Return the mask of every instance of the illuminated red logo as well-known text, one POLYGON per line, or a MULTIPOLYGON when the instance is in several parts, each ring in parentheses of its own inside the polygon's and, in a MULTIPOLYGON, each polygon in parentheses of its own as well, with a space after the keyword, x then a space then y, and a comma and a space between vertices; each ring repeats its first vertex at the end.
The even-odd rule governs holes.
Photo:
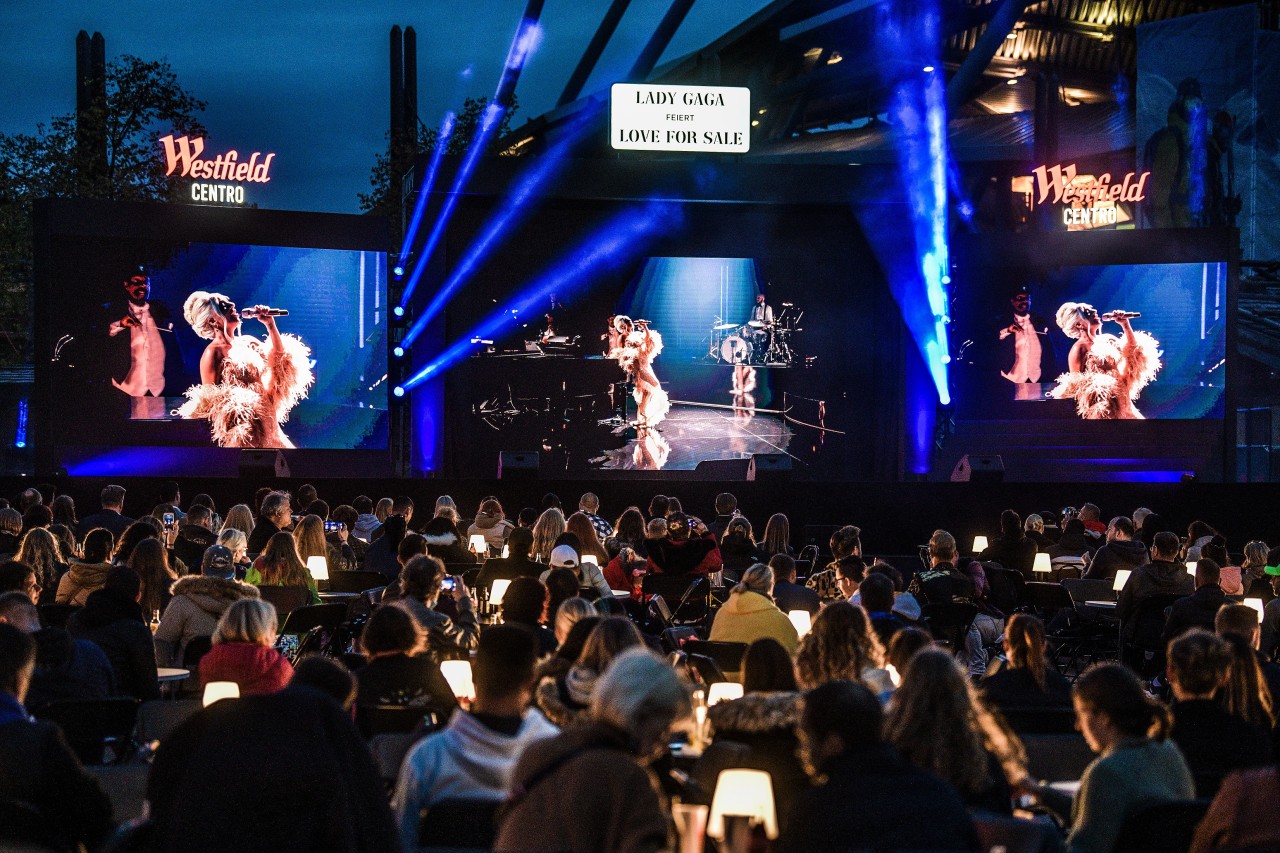
POLYGON ((270 181, 269 171, 275 154, 271 152, 265 156, 255 151, 247 161, 241 161, 237 151, 231 150, 212 159, 200 159, 205 147, 204 138, 183 136, 176 138, 171 134, 159 139, 164 150, 166 163, 166 176, 174 174, 177 169, 181 177, 189 177, 200 180, 214 180, 265 183, 270 181))
POLYGON ((1089 180, 1078 180, 1076 164, 1064 165, 1059 164, 1051 167, 1039 166, 1033 170, 1038 190, 1037 204, 1043 204, 1051 194, 1053 203, 1058 203, 1091 206, 1103 202, 1141 202, 1145 197, 1144 186, 1151 173, 1145 172, 1138 176, 1136 172, 1126 174, 1122 183, 1113 184, 1110 172, 1089 180))

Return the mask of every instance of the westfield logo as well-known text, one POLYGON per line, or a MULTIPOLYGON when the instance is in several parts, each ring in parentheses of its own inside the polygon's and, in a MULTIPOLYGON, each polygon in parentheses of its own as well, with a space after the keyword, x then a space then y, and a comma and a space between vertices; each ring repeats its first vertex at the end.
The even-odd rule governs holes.
POLYGON ((240 161, 238 152, 234 150, 218 155, 213 159, 201 159, 205 145, 204 138, 183 136, 176 138, 171 134, 158 139, 164 150, 166 165, 166 176, 173 175, 177 170, 180 177, 189 177, 200 180, 216 180, 265 183, 270 181, 269 171, 276 153, 270 153, 264 156, 259 152, 254 152, 248 160, 240 161))
POLYGON ((1051 167, 1039 166, 1033 170, 1038 192, 1037 204, 1043 204, 1051 195, 1053 203, 1074 204, 1091 206, 1101 202, 1141 202, 1145 197, 1145 184, 1151 173, 1145 172, 1138 176, 1136 172, 1128 172, 1121 183, 1113 184, 1111 173, 1104 173, 1093 180, 1077 182, 1076 164, 1064 165, 1059 164, 1051 167))

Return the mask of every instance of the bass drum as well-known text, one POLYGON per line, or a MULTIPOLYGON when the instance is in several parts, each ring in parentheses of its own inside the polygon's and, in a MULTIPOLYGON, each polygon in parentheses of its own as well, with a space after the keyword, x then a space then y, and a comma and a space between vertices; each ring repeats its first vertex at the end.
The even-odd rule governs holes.
POLYGON ((752 345, 741 337, 734 335, 724 339, 720 346, 721 357, 724 362, 732 364, 748 363, 751 359, 752 345))

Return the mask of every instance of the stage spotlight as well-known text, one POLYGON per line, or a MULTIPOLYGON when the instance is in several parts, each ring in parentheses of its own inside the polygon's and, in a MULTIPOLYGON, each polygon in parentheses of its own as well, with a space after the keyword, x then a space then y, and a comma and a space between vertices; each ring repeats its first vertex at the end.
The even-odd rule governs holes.
POLYGON ((405 349, 401 346, 394 347, 392 352, 395 357, 400 358, 405 355, 405 349))
POLYGON ((405 271, 403 266, 398 264, 392 268, 393 274, 397 277, 402 277, 405 271))
POLYGON ((936 69, 931 65, 927 65, 922 69, 925 74, 931 73, 936 69))
POLYGON ((405 388, 398 385, 393 388, 393 392, 392 392, 395 397, 400 398, 405 395, 405 388))
POLYGON ((405 313, 405 310, 403 306, 395 306, 393 309, 393 314, 397 317, 403 317, 405 313))

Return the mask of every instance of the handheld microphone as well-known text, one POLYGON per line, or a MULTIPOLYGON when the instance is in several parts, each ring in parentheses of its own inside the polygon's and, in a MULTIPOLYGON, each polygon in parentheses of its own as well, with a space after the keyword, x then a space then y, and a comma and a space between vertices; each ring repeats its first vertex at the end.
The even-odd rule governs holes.
POLYGON ((1131 312, 1120 310, 1104 313, 1100 318, 1105 321, 1116 321, 1122 319, 1132 319, 1141 318, 1142 314, 1139 312, 1131 312))
POLYGON ((251 318, 262 316, 280 317, 289 315, 289 310, 275 308, 255 309, 249 308, 241 312, 241 316, 251 318))

